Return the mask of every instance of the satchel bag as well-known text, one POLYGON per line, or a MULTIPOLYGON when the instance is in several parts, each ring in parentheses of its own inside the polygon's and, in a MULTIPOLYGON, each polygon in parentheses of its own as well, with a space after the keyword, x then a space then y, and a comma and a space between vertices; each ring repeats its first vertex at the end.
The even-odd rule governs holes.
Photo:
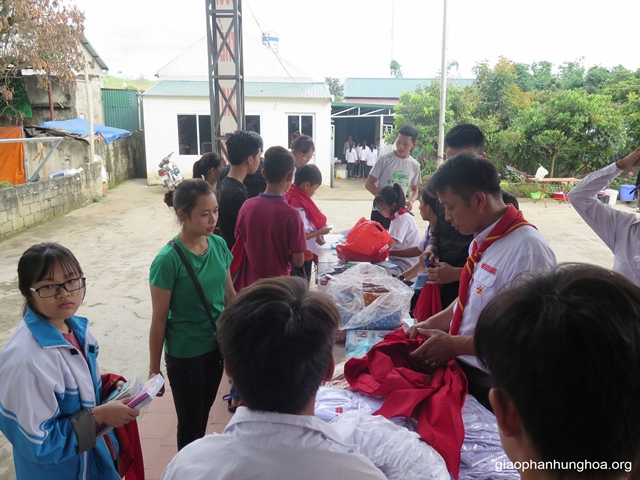
POLYGON ((188 261, 184 253, 176 243, 173 239, 167 243, 174 248, 178 254, 181 260, 188 272, 193 282, 199 297, 207 314, 215 333, 217 333, 216 321, 210 311, 204 292, 198 279, 191 265, 188 261))

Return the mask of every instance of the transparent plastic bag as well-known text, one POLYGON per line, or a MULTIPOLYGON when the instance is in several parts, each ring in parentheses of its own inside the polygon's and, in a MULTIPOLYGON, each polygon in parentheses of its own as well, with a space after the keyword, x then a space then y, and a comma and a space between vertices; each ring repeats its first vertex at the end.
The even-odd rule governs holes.
POLYGON ((330 423, 341 436, 345 442, 354 446, 354 451, 367 457, 391 480, 431 479, 438 480, 450 480, 450 475, 446 467, 444 460, 438 452, 420 439, 419 435, 393 423, 382 416, 373 416, 365 412, 357 410, 352 410, 335 417, 330 423))
POLYGON ((368 326, 378 329, 393 329, 399 325, 404 317, 408 316, 413 290, 402 282, 390 276, 384 268, 367 263, 363 263, 354 266, 330 281, 325 292, 332 296, 337 305, 341 315, 340 329, 350 329, 368 326))

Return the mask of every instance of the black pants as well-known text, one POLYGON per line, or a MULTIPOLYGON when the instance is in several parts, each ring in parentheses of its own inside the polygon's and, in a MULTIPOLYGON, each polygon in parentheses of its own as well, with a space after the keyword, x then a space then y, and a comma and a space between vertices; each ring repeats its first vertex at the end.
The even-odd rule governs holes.
POLYGON ((195 440, 204 436, 206 429, 210 410, 214 402, 223 372, 223 364, 219 349, 192 358, 178 358, 165 354, 167 374, 171 387, 178 420, 177 433, 177 445, 179 450, 195 440))
POLYGON ((290 276, 295 276, 299 277, 304 278, 308 281, 310 281, 311 277, 313 260, 305 260, 302 266, 298 267, 291 263, 291 269, 290 276))
POLYGON ((490 376, 481 370, 457 359, 458 364, 464 372, 467 378, 468 386, 468 393, 476 398, 476 400, 486 408, 493 413, 493 410, 488 398, 488 395, 491 388, 490 384, 491 384, 490 376))
POLYGON ((355 175, 355 170, 356 164, 354 163, 347 163, 347 178, 353 178, 355 175))

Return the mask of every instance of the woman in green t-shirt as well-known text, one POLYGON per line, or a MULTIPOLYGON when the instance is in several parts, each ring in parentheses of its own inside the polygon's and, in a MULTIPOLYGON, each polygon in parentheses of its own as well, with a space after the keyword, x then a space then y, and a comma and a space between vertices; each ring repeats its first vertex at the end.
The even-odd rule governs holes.
MULTIPOLYGON (((159 373, 162 350, 164 345, 166 367, 178 418, 177 441, 179 450, 194 440, 204 436, 208 418, 222 376, 223 368, 215 331, 208 314, 198 293, 193 280, 175 248, 166 244, 153 261, 150 270, 150 285, 152 304, 152 319, 149 337, 150 359, 150 374, 159 373)), ((165 203, 175 209, 176 215, 182 227, 179 233, 173 240, 193 269, 205 295, 208 309, 216 322, 226 303, 236 295, 229 271, 232 257, 223 239, 213 234, 218 218, 218 203, 211 185, 199 178, 182 182, 175 190, 165 193, 165 203)))

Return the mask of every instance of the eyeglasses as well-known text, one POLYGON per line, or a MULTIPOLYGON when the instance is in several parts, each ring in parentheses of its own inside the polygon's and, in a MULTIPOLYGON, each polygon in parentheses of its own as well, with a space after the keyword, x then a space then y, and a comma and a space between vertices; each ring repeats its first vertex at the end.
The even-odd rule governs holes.
POLYGON ((293 150, 304 160, 309 160, 315 157, 315 152, 307 152, 306 154, 298 151, 297 150, 293 150))
POLYGON ((66 282, 59 284, 52 284, 43 286, 36 289, 30 287, 30 290, 37 293, 42 298, 50 298, 55 296, 59 294, 61 287, 65 289, 69 293, 77 291, 85 287, 86 281, 85 277, 81 277, 79 278, 71 279, 66 282))

